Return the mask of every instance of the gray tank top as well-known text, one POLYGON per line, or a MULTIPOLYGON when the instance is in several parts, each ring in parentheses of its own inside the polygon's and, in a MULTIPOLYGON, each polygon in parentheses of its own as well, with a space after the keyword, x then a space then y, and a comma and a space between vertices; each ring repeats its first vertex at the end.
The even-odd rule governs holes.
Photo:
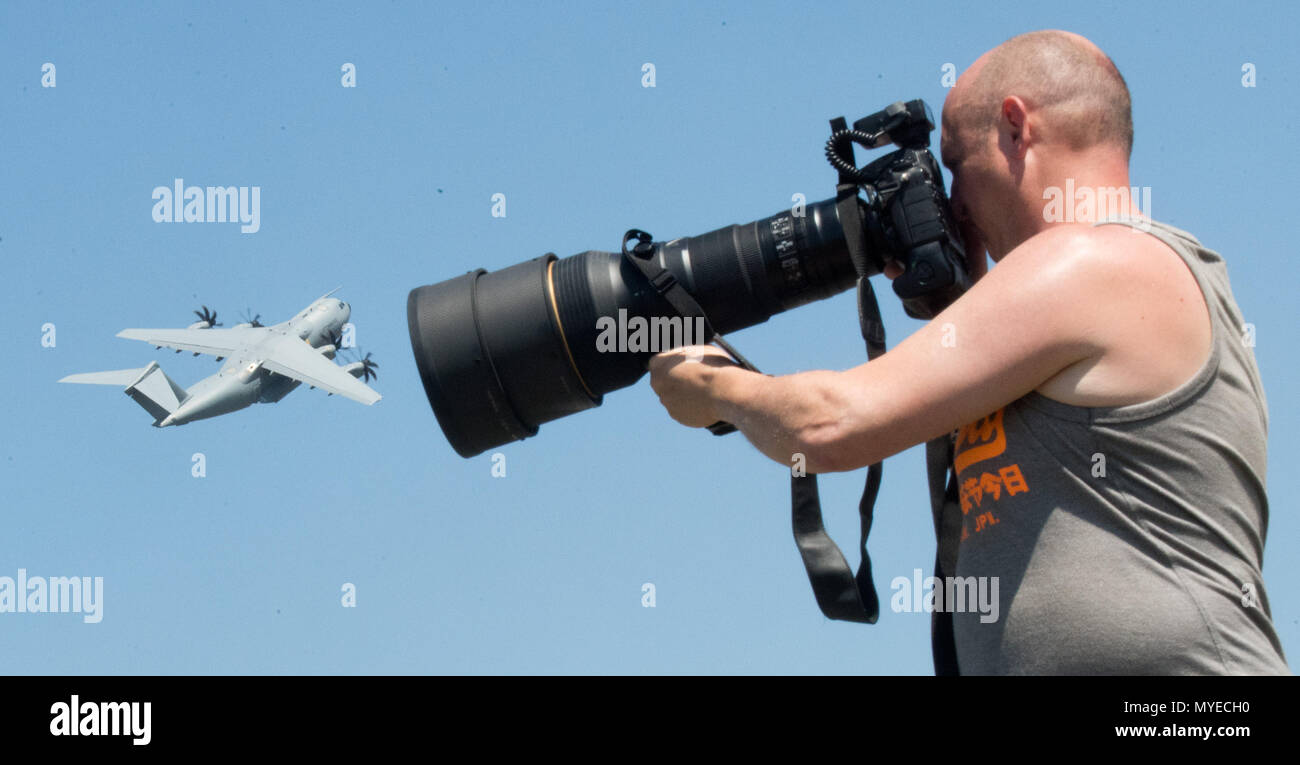
POLYGON ((954 590, 971 592, 964 611, 957 597, 949 593, 958 663, 961 674, 1290 674, 1272 620, 1261 574, 1268 510, 1265 488, 1267 419, 1265 395, 1253 355, 1253 337, 1233 299, 1223 258, 1186 232, 1158 222, 1116 218, 1098 223, 1145 227, 1182 257, 1198 282, 1212 320, 1213 342, 1209 359, 1194 376, 1172 392, 1144 403, 1115 407, 1077 407, 1033 392, 955 433, 953 456, 962 511, 954 590), (972 607, 980 584, 998 595, 996 611, 972 607))

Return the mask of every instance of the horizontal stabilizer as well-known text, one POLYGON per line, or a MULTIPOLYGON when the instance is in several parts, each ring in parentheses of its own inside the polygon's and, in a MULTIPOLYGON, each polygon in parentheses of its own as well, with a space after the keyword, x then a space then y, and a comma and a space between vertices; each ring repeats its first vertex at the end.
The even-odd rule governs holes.
POLYGON ((121 387, 127 387, 139 380, 150 367, 132 369, 76 374, 68 375, 58 381, 62 383, 71 383, 113 385, 121 387))
POLYGON ((164 374, 157 362, 152 362, 145 368, 70 375, 61 379, 60 382, 117 385, 124 387, 124 392, 155 417, 155 426, 176 410, 187 397, 187 392, 164 374))

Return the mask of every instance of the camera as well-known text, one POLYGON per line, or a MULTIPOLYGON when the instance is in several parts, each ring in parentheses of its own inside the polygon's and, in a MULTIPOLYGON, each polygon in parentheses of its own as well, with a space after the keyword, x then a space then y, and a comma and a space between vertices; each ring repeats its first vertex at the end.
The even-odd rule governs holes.
POLYGON ((836 196, 744 224, 727 226, 704 234, 657 243, 639 230, 626 233, 622 253, 591 250, 560 259, 553 252, 491 273, 482 269, 410 291, 407 303, 408 328, 419 374, 441 429, 456 452, 466 459, 503 444, 535 435, 541 424, 601 405, 604 394, 629 386, 645 374, 648 359, 664 346, 610 352, 601 334, 614 320, 667 328, 664 318, 681 317, 681 300, 671 300, 670 288, 683 290, 706 317, 703 337, 664 332, 668 344, 704 343, 808 303, 837 295, 896 261, 905 268, 892 284, 910 317, 931 318, 970 287, 963 245, 952 217, 940 170, 928 147, 935 124, 928 106, 920 99, 893 104, 848 126, 842 117, 835 120, 824 152, 840 176, 836 196), (897 148, 862 167, 854 165, 853 144, 872 149, 893 145, 897 148), (631 253, 626 247, 631 238, 640 240, 631 253))

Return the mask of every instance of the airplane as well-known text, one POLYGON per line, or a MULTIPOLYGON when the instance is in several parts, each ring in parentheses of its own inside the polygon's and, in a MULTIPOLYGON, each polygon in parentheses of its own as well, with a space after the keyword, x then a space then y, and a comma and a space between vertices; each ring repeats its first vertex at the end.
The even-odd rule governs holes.
POLYGON ((335 289, 316 300, 289 320, 266 327, 255 317, 226 329, 217 329, 216 313, 204 306, 198 321, 183 329, 124 329, 117 337, 139 340, 161 347, 213 355, 225 363, 218 372, 185 389, 169 378, 155 361, 142 368, 68 375, 58 382, 125 386, 124 392, 155 417, 154 427, 175 426, 240 410, 256 403, 276 403, 303 383, 371 406, 382 397, 364 383, 377 376, 377 364, 367 356, 341 367, 332 361, 342 348, 342 327, 350 318, 350 305, 332 297, 335 289))

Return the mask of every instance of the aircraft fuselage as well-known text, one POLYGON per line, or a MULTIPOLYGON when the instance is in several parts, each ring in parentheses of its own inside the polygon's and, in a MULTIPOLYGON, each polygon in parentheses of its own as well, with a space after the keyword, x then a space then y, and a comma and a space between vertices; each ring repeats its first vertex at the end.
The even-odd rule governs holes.
POLYGON ((267 370, 262 365, 265 354, 258 350, 270 341, 284 335, 295 336, 315 348, 326 346, 332 336, 339 334, 350 316, 350 307, 342 301, 332 298, 321 298, 287 321, 265 328, 264 339, 239 350, 227 358, 218 373, 199 381, 186 390, 186 398, 175 411, 157 423, 158 427, 183 424, 232 412, 259 402, 270 403, 280 400, 299 385, 298 381, 267 370))

